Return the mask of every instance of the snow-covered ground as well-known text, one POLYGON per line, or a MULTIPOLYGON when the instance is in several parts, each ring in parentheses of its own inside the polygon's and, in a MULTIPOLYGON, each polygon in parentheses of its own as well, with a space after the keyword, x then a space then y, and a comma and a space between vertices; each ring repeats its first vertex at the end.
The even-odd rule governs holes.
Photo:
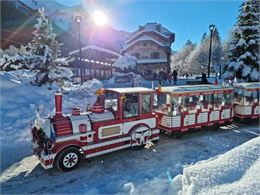
MULTIPOLYGON (((29 85, 30 73, 17 71, 12 73, 0 72, 1 106, 1 174, 0 178, 1 188, 1 194, 150 194, 171 194, 185 192, 203 193, 228 192, 223 190, 237 188, 242 189, 244 182, 256 189, 260 189, 259 180, 254 181, 255 173, 259 173, 259 124, 241 124, 237 123, 224 127, 217 131, 207 130, 187 134, 180 140, 174 139, 162 134, 159 143, 143 150, 135 151, 129 149, 94 158, 89 161, 83 161, 80 167, 70 173, 62 173, 55 169, 45 170, 39 165, 39 161, 32 154, 29 130, 29 125, 35 116, 35 110, 38 104, 41 115, 45 116, 54 111, 54 94, 58 87, 54 85, 50 91, 47 86, 43 87, 29 85), (223 174, 219 171, 210 173, 214 170, 224 170, 223 174), (206 178, 202 175, 204 169, 206 178), (15 74, 19 73, 19 79, 15 74)), ((68 85, 63 89, 65 93, 63 104, 64 112, 68 113, 75 106, 85 109, 88 103, 92 104, 95 99, 94 91, 103 85, 98 81, 93 80, 82 85, 68 85)))
MULTIPOLYGON (((41 86, 43 87, 34 86, 29 83, 32 79, 33 75, 27 71, 17 71, 7 72, 0 72, 0 83, 1 115, 1 135, 0 139, 1 143, 1 169, 3 170, 18 160, 20 160, 25 156, 31 154, 31 138, 29 129, 35 118, 35 112, 39 107, 41 117, 45 117, 49 114, 54 112, 54 94, 59 88, 54 84, 50 91, 47 86, 41 86), (19 147, 19 152, 15 152, 19 147)), ((69 113, 73 107, 77 106, 81 108, 81 110, 86 109, 87 104, 93 104, 96 98, 95 94, 95 90, 103 86, 98 80, 93 79, 93 80, 83 84, 84 85, 67 85, 62 92, 64 92, 63 109, 65 113, 69 113)))
MULTIPOLYGON (((95 158, 90 161, 84 161, 78 169, 68 173, 62 173, 55 169, 46 171, 39 164, 35 156, 29 155, 25 156, 21 161, 18 161, 3 171, 0 181, 1 181, 2 193, 13 194, 88 194, 168 194, 173 192, 172 183, 172 178, 183 173, 183 167, 212 157, 221 158, 216 156, 230 150, 255 137, 259 134, 259 128, 257 124, 251 125, 243 125, 239 124, 239 127, 235 125, 231 125, 223 128, 217 131, 202 131, 193 133, 186 135, 180 140, 176 140, 163 134, 159 143, 150 148, 137 151, 129 150, 120 151, 95 158)), ((254 159, 259 158, 259 152, 254 154, 251 152, 248 157, 254 159)), ((244 158, 239 159, 239 155, 235 158, 241 162, 244 158)), ((227 183, 231 180, 225 179, 227 183)), ((241 173, 239 168, 237 173, 241 173)), ((228 162, 228 159, 222 158, 228 162)), ((259 148, 259 145, 254 146, 259 148)), ((257 139, 259 144, 259 137, 257 139)))

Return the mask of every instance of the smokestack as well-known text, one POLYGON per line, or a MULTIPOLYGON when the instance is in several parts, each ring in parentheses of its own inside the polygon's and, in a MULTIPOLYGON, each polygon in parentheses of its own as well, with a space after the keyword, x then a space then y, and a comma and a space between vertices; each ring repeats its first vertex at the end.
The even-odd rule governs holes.
POLYGON ((56 92, 55 95, 55 110, 56 108, 55 116, 62 116, 62 93, 60 92, 56 92))

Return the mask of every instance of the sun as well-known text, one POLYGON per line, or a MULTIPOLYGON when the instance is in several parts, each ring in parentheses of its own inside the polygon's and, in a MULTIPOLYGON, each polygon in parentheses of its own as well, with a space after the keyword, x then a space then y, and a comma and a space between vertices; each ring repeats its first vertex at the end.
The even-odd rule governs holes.
POLYGON ((97 10, 93 13, 93 17, 94 23, 98 26, 105 26, 103 25, 107 24, 107 17, 104 12, 100 11, 101 10, 97 10))

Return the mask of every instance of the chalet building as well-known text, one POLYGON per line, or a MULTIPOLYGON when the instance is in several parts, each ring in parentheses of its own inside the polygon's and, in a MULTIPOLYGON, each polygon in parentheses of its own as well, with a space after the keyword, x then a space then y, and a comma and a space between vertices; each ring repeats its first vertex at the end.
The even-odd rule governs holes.
POLYGON ((76 50, 69 53, 69 56, 73 57, 75 60, 69 64, 73 73, 73 78, 74 82, 79 82, 81 81, 81 77, 82 75, 82 80, 85 81, 94 78, 101 80, 106 80, 112 77, 113 71, 113 64, 121 55, 118 53, 111 50, 95 46, 86 46, 81 49, 81 59, 80 61, 79 50, 76 50))
POLYGON ((139 26, 139 29, 131 34, 121 51, 122 54, 126 53, 136 57, 137 59, 137 71, 146 79, 153 79, 154 75, 158 75, 162 73, 162 72, 168 74, 170 71, 170 67, 171 45, 175 39, 175 34, 171 32, 159 24, 157 23, 148 23, 143 26, 139 26))

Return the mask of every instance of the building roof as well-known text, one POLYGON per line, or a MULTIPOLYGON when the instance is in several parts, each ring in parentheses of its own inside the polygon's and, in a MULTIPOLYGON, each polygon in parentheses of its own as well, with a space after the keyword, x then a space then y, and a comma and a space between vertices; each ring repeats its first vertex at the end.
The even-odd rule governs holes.
POLYGON ((166 47, 164 48, 170 47, 171 44, 174 40, 174 33, 171 32, 162 26, 158 23, 148 23, 143 26, 139 26, 139 29, 131 34, 130 35, 128 40, 126 40, 126 42, 121 52, 128 49, 130 47, 136 43, 142 41, 152 41, 162 47, 166 47), (147 34, 150 33, 154 33, 161 37, 163 41, 161 42, 155 39, 154 39, 148 35, 147 34))
POLYGON ((122 50, 126 50, 127 49, 138 42, 149 41, 151 41, 162 47, 169 47, 170 45, 170 43, 162 43, 154 39, 153 38, 146 35, 144 35, 140 37, 131 43, 129 44, 124 45, 122 50))
POLYGON ((218 85, 184 85, 182 86, 173 86, 165 87, 161 87, 161 92, 172 93, 186 92, 190 92, 207 91, 211 91, 227 89, 233 89, 230 87, 225 87, 218 85))
POLYGON ((137 36, 143 32, 153 32, 166 38, 170 38, 170 36, 175 33, 173 33, 166 29, 165 27, 161 26, 161 24, 157 23, 147 23, 143 26, 139 26, 139 29, 131 34, 130 37, 127 41, 128 42, 130 41, 137 36))
POLYGON ((234 87, 237 88, 252 89, 256 88, 260 88, 260 82, 253 82, 251 83, 240 83, 234 84, 234 87))
MULTIPOLYGON (((96 50, 111 54, 117 57, 118 57, 122 56, 118 53, 111 50, 96 46, 90 45, 87 46, 80 49, 82 50, 82 51, 90 49, 96 50)), ((78 49, 76 50, 75 50, 69 53, 69 55, 73 55, 79 52, 79 49, 78 49)))
POLYGON ((140 64, 146 64, 149 63, 147 64, 154 63, 167 63, 168 62, 167 59, 163 58, 164 59, 159 58, 157 59, 143 59, 137 60, 137 63, 140 64))
POLYGON ((107 90, 119 93, 137 93, 148 92, 152 92, 155 90, 143 87, 129 87, 127 88, 109 88, 105 89, 107 90))

